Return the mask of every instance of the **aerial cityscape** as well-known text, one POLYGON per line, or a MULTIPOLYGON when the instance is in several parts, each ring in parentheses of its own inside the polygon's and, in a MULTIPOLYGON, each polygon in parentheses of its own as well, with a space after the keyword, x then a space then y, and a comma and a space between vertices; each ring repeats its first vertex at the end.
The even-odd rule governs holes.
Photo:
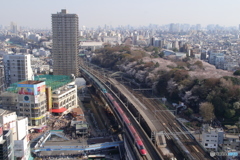
POLYGON ((14 0, 14 5, 4 1, 2 5, 0 26, 0 160, 68 160, 80 159, 91 160, 202 160, 219 159, 236 160, 240 158, 240 22, 236 21, 239 17, 238 0, 232 0, 231 5, 228 1, 205 0, 194 2, 189 0, 154 1, 130 1, 115 2, 107 0, 89 2, 73 0, 70 2, 54 0, 50 1, 43 0, 41 4, 32 1, 24 2, 14 0), (12 5, 11 12, 8 5, 12 5))

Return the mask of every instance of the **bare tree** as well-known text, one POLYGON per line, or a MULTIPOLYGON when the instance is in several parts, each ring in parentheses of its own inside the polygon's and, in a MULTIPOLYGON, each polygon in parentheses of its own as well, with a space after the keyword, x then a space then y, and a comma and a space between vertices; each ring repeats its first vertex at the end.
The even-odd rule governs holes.
POLYGON ((214 112, 214 105, 213 107, 212 103, 206 102, 202 103, 200 105, 200 114, 202 115, 203 119, 205 122, 210 121, 215 117, 214 112))
POLYGON ((173 79, 172 77, 167 83, 168 83, 167 87, 167 91, 170 93, 171 96, 172 94, 176 88, 177 86, 177 84, 173 79))

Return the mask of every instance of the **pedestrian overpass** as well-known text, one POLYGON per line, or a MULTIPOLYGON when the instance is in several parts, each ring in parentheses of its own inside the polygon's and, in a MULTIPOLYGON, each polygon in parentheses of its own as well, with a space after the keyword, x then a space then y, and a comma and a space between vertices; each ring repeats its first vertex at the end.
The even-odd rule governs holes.
POLYGON ((51 130, 46 132, 42 135, 41 136, 41 137, 38 141, 34 147, 34 149, 38 148, 43 146, 46 141, 51 138, 52 135, 54 135, 58 137, 62 138, 66 140, 70 140, 68 138, 60 134, 62 131, 63 130, 51 130))
POLYGON ((115 142, 109 142, 96 144, 90 145, 81 145, 75 146, 77 145, 73 146, 42 146, 37 148, 33 148, 31 151, 37 153, 35 152, 48 151, 85 151, 96 150, 109 148, 114 147, 120 147, 118 146, 124 142, 122 141, 117 141, 115 142))

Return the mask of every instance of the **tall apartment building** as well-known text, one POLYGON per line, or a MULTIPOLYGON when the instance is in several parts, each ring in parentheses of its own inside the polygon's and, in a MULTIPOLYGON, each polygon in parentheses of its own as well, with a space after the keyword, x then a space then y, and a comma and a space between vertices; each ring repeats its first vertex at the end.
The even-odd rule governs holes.
POLYGON ((0 65, 0 93, 2 93, 5 89, 5 79, 4 70, 4 66, 2 65, 0 65))
POLYGON ((11 21, 10 28, 10 32, 14 34, 17 34, 18 32, 18 28, 16 23, 12 22, 11 21))
POLYGON ((53 60, 54 60, 53 65, 53 73, 56 75, 69 75, 73 74, 76 76, 78 76, 78 45, 79 32, 78 29, 79 28, 78 21, 78 15, 74 14, 68 14, 66 10, 62 8, 62 11, 56 14, 52 14, 52 36, 53 44, 52 48, 53 60))
POLYGON ((171 23, 170 26, 169 31, 172 32, 179 32, 180 31, 180 27, 179 24, 177 24, 171 23))
POLYGON ((10 84, 25 80, 32 80, 33 76, 33 73, 31 68, 31 64, 30 55, 28 54, 13 54, 11 55, 4 55, 3 62, 4 60, 4 66, 5 80, 6 86, 10 86, 10 84))

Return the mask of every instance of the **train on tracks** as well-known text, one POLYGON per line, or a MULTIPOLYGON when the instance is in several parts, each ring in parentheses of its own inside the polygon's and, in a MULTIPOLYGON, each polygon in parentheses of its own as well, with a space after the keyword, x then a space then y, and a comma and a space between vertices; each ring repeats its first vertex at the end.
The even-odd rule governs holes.
POLYGON ((85 69, 81 67, 81 70, 91 78, 94 82, 101 90, 103 93, 108 99, 114 107, 125 124, 127 128, 135 142, 135 144, 140 154, 144 156, 145 155, 147 154, 147 151, 138 133, 134 127, 131 123, 131 122, 122 109, 118 103, 113 96, 109 93, 108 93, 107 89, 103 86, 101 82, 86 70, 85 69))
POLYGON ((178 148, 180 149, 186 159, 187 158, 189 160, 195 160, 195 159, 183 144, 176 135, 173 135, 173 141, 178 148))

